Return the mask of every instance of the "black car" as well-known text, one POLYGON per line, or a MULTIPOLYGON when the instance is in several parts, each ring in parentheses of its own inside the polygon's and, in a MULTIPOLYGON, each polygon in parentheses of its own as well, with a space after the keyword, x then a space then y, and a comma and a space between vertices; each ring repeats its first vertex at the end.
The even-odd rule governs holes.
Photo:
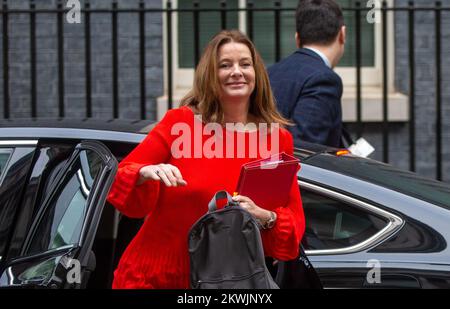
MULTIPOLYGON (((0 287, 107 288, 111 286, 113 271, 124 249, 140 227, 142 221, 121 216, 111 205, 106 205, 106 196, 117 169, 117 163, 139 143, 152 126, 145 122, 55 121, 45 120, 40 122, 30 121, 11 121, 2 123, 0 130, 0 287), (135 133, 142 128, 142 133, 135 133)), ((450 288, 450 250, 447 245, 450 238, 450 185, 430 180, 376 161, 356 157, 344 151, 305 143, 294 152, 303 161, 298 177, 306 219, 306 229, 303 245, 325 288, 377 288, 384 287, 429 288, 450 288)))
POLYGON ((420 177, 416 174, 396 169, 389 165, 332 150, 318 151, 310 151, 303 149, 298 154, 302 159, 302 169, 298 175, 307 225, 304 241, 307 255, 317 271, 324 286, 334 288, 388 287, 393 288, 450 288, 450 251, 448 244, 450 237, 450 229, 448 224, 450 217, 450 185, 420 177))

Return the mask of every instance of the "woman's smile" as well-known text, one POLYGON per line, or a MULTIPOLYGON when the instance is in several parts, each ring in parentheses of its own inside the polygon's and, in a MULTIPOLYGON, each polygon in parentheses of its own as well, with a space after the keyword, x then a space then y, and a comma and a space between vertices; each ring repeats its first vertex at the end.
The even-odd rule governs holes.
POLYGON ((219 69, 219 79, 221 86, 221 97, 223 102, 240 100, 247 103, 255 87, 255 71, 254 69, 252 55, 248 47, 244 44, 241 43, 229 42, 220 47, 219 54, 219 61, 218 65, 219 69))

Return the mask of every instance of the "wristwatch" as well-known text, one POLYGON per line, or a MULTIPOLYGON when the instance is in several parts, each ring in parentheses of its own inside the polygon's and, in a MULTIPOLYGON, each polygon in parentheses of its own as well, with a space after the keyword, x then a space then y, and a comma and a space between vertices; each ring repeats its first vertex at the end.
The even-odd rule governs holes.
POLYGON ((269 229, 273 227, 275 225, 276 219, 277 218, 275 213, 272 211, 270 211, 270 216, 269 220, 267 220, 263 225, 262 223, 262 228, 265 229, 269 229))

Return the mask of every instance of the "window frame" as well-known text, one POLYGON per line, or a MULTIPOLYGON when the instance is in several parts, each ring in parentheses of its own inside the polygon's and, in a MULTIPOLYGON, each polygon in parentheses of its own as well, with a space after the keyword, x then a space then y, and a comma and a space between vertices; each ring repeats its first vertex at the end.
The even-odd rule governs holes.
MULTIPOLYGON (((28 245, 32 244, 35 237, 39 234, 38 232, 42 225, 41 224, 49 218, 44 218, 49 208, 52 207, 56 210, 58 206, 57 202, 65 190, 78 188, 75 192, 81 192, 86 199, 84 209, 80 217, 82 221, 79 235, 75 243, 68 243, 64 245, 56 247, 50 247, 43 251, 33 252, 27 251, 25 254, 30 256, 51 251, 57 249, 67 247, 75 247, 81 237, 82 228, 85 224, 86 214, 88 210, 90 202, 90 191, 86 186, 84 178, 81 176, 85 173, 80 172, 81 169, 85 170, 86 168, 85 164, 83 164, 83 157, 87 156, 83 152, 89 150, 83 149, 78 151, 74 159, 68 167, 61 175, 62 177, 57 181, 56 188, 52 193, 52 198, 48 200, 45 207, 46 209, 41 213, 37 224, 34 228, 33 234, 28 245), (72 188, 71 183, 73 179, 78 180, 79 186, 78 185, 72 188), (74 164, 80 164, 80 168, 74 170, 74 164), (80 163, 76 163, 78 159, 80 163)), ((54 235, 49 241, 49 246, 53 243, 60 227, 63 225, 63 221, 66 217, 67 212, 70 209, 71 205, 68 201, 64 201, 66 207, 60 218, 54 235)), ((94 179, 92 186, 97 185, 100 175, 96 175, 96 179, 94 179)), ((28 250, 31 249, 29 245, 28 250)), ((51 226, 53 226, 52 222, 51 226)))
POLYGON ((404 224, 404 220, 400 217, 392 213, 382 209, 372 204, 327 188, 322 187, 318 185, 307 182, 303 180, 298 180, 298 184, 302 190, 307 190, 313 193, 319 194, 330 199, 344 203, 349 207, 354 207, 371 214, 372 215, 384 218, 388 221, 387 225, 377 233, 365 240, 353 246, 336 249, 306 250, 305 251, 308 256, 319 255, 326 255, 349 254, 363 251, 374 246, 375 245, 386 239, 401 229, 404 224))
POLYGON ((103 166, 93 183, 88 197, 86 201, 86 209, 80 234, 77 244, 69 244, 61 248, 84 246, 85 242, 86 233, 89 228, 89 220, 95 212, 99 212, 97 208, 101 208, 105 205, 98 205, 98 195, 101 190, 100 185, 106 182, 108 187, 112 182, 114 177, 108 176, 108 172, 117 168, 117 162, 110 154, 109 150, 105 153, 106 147, 98 142, 88 141, 83 141, 76 146, 74 151, 68 161, 57 176, 53 183, 54 188, 43 203, 39 210, 27 236, 20 254, 21 257, 26 256, 33 256, 43 254, 47 252, 52 252, 58 248, 47 249, 46 251, 30 254, 29 253, 31 242, 34 238, 43 220, 48 208, 52 206, 55 200, 65 188, 67 185, 66 179, 70 179, 74 176, 78 177, 78 170, 72 171, 73 167, 80 155, 84 151, 94 151, 103 161, 103 166), (108 182, 108 177, 111 178, 108 182))
MULTIPOLYGON (((174 98, 175 101, 185 94, 192 86, 194 74, 194 69, 179 68, 178 49, 179 45, 178 41, 178 15, 177 13, 172 16, 172 71, 174 98)), ((375 33, 375 58, 373 67, 361 67, 361 83, 362 87, 381 87, 383 82, 382 57, 382 23, 375 23, 374 29, 375 33)), ((388 76, 388 92, 394 92, 395 57, 394 34, 392 30, 394 26, 394 13, 390 10, 387 14, 388 76)), ((344 83, 344 87, 351 91, 351 88, 356 86, 356 67, 336 67, 335 72, 340 75, 344 83)), ((166 15, 163 13, 163 43, 164 57, 164 95, 167 95, 167 78, 168 74, 167 61, 167 24, 166 15)), ((238 19, 239 29, 246 34, 246 15, 245 11, 238 11, 238 19)), ((246 4, 246 0, 238 0, 239 8, 245 8, 246 4)), ((172 0, 172 8, 178 9, 178 0, 172 0)), ((394 7, 394 0, 387 0, 387 7, 394 7)), ((163 0, 162 8, 165 8, 166 1, 163 0)), ((294 32, 291 37, 294 41, 294 32)))
MULTIPOLYGON (((24 181, 20 183, 8 181, 4 182, 11 168, 20 162, 22 162, 20 168, 29 172, 32 167, 32 157, 28 160, 23 160, 28 154, 35 153, 38 142, 37 140, 0 140, 0 149, 5 149, 10 150, 10 154, 2 171, 0 177, 0 186, 5 186, 9 191, 13 186, 21 190, 28 182, 28 177, 24 176, 24 181)), ((3 245, 3 249, 0 244, 0 268, 6 260, 11 240, 9 239, 3 245)), ((21 201, 16 199, 14 203, 10 205, 10 209, 0 209, 0 221, 4 215, 3 211, 14 211, 13 215, 16 216, 21 204, 21 201)), ((9 237, 13 234, 15 229, 14 222, 10 221, 10 226, 3 227, 5 232, 9 233, 9 237)), ((15 197, 12 194, 10 198, 15 197)))

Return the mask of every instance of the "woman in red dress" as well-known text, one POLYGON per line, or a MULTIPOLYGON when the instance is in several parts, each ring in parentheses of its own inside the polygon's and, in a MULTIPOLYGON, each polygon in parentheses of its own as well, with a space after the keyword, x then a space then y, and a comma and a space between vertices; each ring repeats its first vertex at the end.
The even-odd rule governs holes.
MULTIPOLYGON (((113 288, 190 288, 188 242, 188 230, 207 210, 207 206, 214 193, 220 190, 234 192, 242 164, 280 152, 293 153, 293 139, 289 132, 280 126, 289 124, 276 110, 267 74, 262 60, 251 41, 241 31, 221 31, 209 42, 196 69, 193 90, 181 101, 181 107, 168 111, 164 117, 140 144, 120 163, 118 173, 109 195, 108 200, 124 215, 135 218, 145 218, 143 225, 125 251, 114 274, 113 288)), ((300 241, 304 232, 305 223, 298 184, 293 180, 288 205, 274 205, 272 211, 261 208, 248 197, 240 196, 233 197, 267 228, 261 231, 265 255, 280 260, 297 258, 300 241)))

